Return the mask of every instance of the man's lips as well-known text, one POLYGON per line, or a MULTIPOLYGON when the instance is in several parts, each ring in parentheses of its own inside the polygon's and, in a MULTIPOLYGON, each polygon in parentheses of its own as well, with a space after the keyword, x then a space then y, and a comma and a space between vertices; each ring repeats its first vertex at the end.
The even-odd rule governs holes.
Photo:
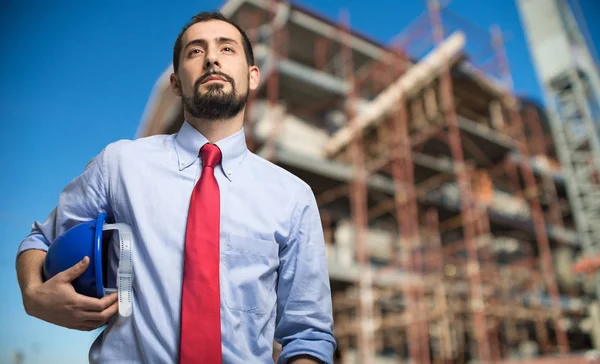
POLYGON ((203 82, 202 80, 202 84, 212 81, 218 81, 227 82, 227 81, 224 77, 216 75, 214 75, 207 77, 203 82))

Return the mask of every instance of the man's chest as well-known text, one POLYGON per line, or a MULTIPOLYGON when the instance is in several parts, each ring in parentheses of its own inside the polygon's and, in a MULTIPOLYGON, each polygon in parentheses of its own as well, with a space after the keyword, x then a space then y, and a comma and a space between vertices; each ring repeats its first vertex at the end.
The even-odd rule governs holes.
MULTIPOLYGON (((136 168, 121 172, 119 177, 111 181, 111 201, 115 215, 118 220, 138 227, 140 232, 145 232, 153 236, 160 236, 164 243, 177 246, 183 244, 192 194, 201 176, 198 166, 192 166, 182 171, 172 169, 162 165, 151 165, 144 168, 136 168)), ((229 236, 235 236, 269 242, 276 244, 289 236, 294 213, 294 208, 290 192, 267 178, 239 175, 230 180, 220 170, 215 173, 218 184, 219 204, 218 208, 199 211, 205 215, 219 214, 222 242, 231 240, 229 236)))
MULTIPOLYGON (((219 189, 219 211, 198 211, 202 215, 219 214, 220 238, 221 293, 223 302, 230 310, 258 314, 267 313, 274 306, 280 244, 289 238, 293 222, 293 207, 289 195, 260 178, 251 178, 231 180, 217 174, 219 189)), ((136 239, 134 266, 150 273, 155 279, 151 284, 147 282, 143 287, 160 286, 172 295, 178 295, 176 288, 181 286, 180 274, 182 270, 186 239, 186 233, 192 193, 200 177, 200 172, 191 168, 187 173, 179 174, 166 170, 146 168, 142 171, 129 171, 111 182, 112 202, 116 220, 133 226, 136 239), (169 266, 168 271, 159 267, 169 266)))

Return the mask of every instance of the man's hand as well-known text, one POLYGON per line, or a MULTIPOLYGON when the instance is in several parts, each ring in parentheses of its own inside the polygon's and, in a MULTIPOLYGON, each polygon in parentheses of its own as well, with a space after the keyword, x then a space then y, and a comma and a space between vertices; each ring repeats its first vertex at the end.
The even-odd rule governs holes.
POLYGON ((26 312, 32 316, 48 322, 68 328, 86 331, 91 331, 104 325, 118 311, 117 293, 98 299, 78 294, 70 283, 84 273, 89 264, 89 258, 85 257, 82 261, 45 282, 32 282, 22 289, 23 301, 26 312))

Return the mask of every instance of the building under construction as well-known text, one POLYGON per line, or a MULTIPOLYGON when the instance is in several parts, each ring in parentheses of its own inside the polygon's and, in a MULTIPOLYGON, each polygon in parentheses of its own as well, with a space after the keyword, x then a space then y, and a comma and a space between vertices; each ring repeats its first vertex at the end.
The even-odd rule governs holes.
MULTIPOLYGON (((335 21, 293 4, 272 0, 229 0, 220 10, 248 32, 262 76, 260 88, 249 96, 245 127, 249 149, 299 176, 312 187, 320 207, 328 255, 339 363, 412 363, 517 362, 593 362, 592 351, 600 348, 600 310, 594 277, 573 273, 572 265, 586 252, 568 195, 572 187, 561 163, 549 113, 536 101, 514 95, 501 29, 482 30, 434 0, 386 46, 353 31, 345 14, 335 21)), ((183 121, 182 104, 169 88, 170 67, 157 82, 137 136, 176 132, 183 121)))

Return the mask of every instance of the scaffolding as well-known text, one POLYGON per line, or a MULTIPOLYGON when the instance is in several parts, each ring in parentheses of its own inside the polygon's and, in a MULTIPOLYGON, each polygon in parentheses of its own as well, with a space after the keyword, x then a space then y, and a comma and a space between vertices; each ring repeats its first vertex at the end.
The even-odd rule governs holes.
MULTIPOLYGON (((593 360, 578 352, 593 349, 593 332, 600 324, 585 308, 596 303, 582 291, 583 280, 564 268, 572 265, 572 256, 581 250, 568 204, 565 185, 543 109, 538 104, 513 95, 511 78, 500 29, 482 30, 435 0, 427 1, 427 9, 385 47, 351 30, 349 13, 342 13, 337 23, 296 5, 275 0, 230 0, 221 10, 248 31, 262 75, 261 86, 250 96, 246 116, 247 140, 252 151, 287 169, 310 184, 317 197, 323 222, 332 287, 335 331, 338 348, 335 359, 341 363, 412 363, 515 362, 521 359, 579 363, 593 360)), ((141 135, 176 130, 182 121, 181 113, 164 122, 164 111, 148 117, 141 135)), ((166 96, 155 101, 155 110, 172 110, 173 100, 166 96)))
MULTIPOLYGON (((558 155, 566 173, 571 208, 575 219, 580 240, 587 256, 591 258, 600 253, 600 173, 600 74, 589 48, 593 48, 593 44, 588 45, 579 28, 586 29, 583 16, 579 25, 567 0, 540 1, 536 0, 519 0, 517 3, 526 33, 537 72, 548 108, 553 133, 558 155), (560 56, 554 59, 547 57, 551 54, 560 56)), ((596 279, 596 295, 600 295, 600 271, 596 279)), ((576 9, 580 9, 576 0, 572 3, 576 9)))

